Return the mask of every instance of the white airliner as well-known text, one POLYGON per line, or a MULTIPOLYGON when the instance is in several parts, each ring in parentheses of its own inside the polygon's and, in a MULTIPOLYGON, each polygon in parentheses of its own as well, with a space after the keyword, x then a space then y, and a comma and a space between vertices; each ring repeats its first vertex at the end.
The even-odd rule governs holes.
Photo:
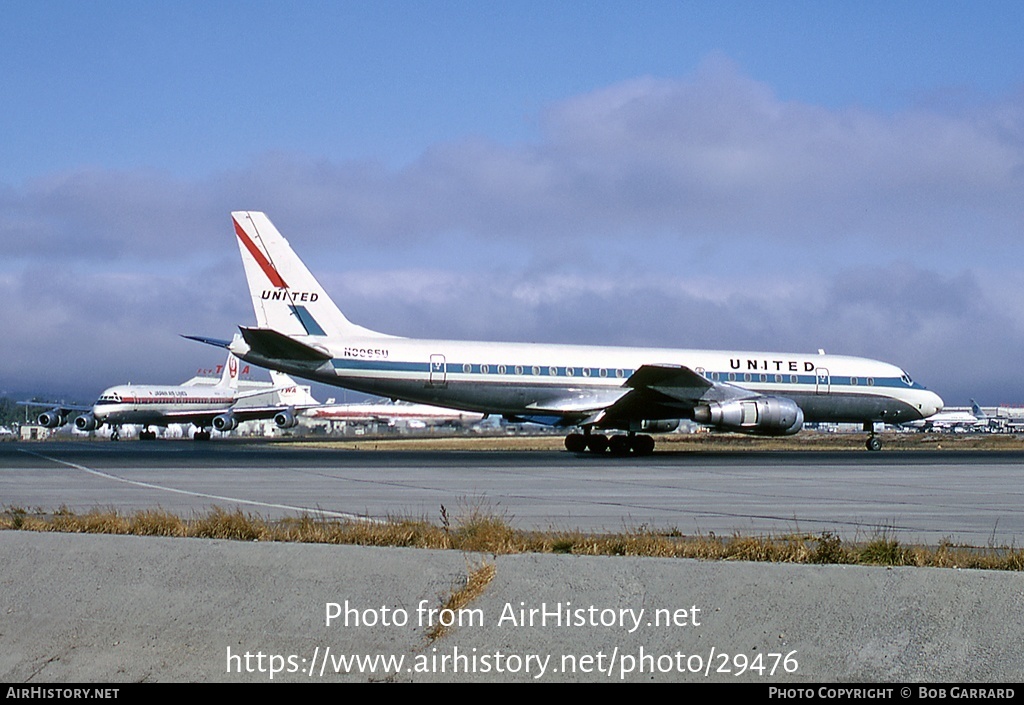
POLYGON ((278 372, 273 387, 238 392, 239 360, 229 352, 220 380, 214 385, 193 384, 164 386, 126 384, 107 388, 92 407, 57 406, 39 415, 37 421, 43 426, 55 428, 64 424, 71 411, 85 411, 73 421, 79 431, 92 431, 107 423, 111 427, 111 440, 119 440, 121 425, 142 425, 139 440, 156 440, 156 432, 149 430, 150 426, 166 427, 170 424, 191 424, 196 427, 194 440, 210 440, 210 426, 219 431, 231 431, 242 421, 272 418, 279 428, 290 428, 297 425, 296 410, 316 405, 290 378, 278 372), (276 392, 282 403, 272 405, 246 406, 240 400, 276 392))
POLYGON ((961 409, 945 410, 925 419, 921 419, 901 424, 904 426, 924 431, 940 430, 949 431, 954 431, 958 429, 971 430, 980 430, 988 427, 989 419, 976 402, 971 398, 971 412, 961 409))
POLYGON ((872 451, 882 447, 874 432, 876 422, 896 423, 929 417, 942 409, 943 401, 894 365, 864 358, 819 354, 660 349, 411 339, 384 334, 350 323, 267 217, 261 212, 236 212, 232 214, 257 322, 256 327, 242 326, 232 341, 190 336, 199 341, 226 347, 247 362, 314 380, 380 396, 504 416, 513 421, 528 421, 583 429, 566 436, 565 447, 573 452, 651 453, 655 440, 637 431, 668 429, 682 417, 723 430, 766 435, 796 434, 806 422, 860 422, 870 434, 866 444, 872 451), (625 431, 610 438, 597 431, 604 429, 625 431))
POLYGON ((305 417, 314 421, 344 421, 348 423, 373 423, 394 426, 401 424, 421 428, 431 426, 470 426, 483 420, 485 414, 469 412, 430 405, 391 401, 342 404, 333 404, 329 399, 327 403, 305 413, 305 417))

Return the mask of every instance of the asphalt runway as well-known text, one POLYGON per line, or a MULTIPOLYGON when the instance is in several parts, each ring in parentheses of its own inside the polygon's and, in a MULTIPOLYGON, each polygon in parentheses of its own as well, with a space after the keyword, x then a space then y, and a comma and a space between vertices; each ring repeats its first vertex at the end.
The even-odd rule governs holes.
POLYGON ((581 457, 564 452, 468 451, 376 451, 305 447, 279 443, 162 441, 153 443, 117 442, 0 443, 0 506, 49 511, 64 506, 76 512, 110 508, 122 512, 158 508, 188 517, 216 506, 269 518, 306 513, 334 517, 413 517, 438 522, 442 504, 455 521, 476 508, 505 516, 517 528, 607 532, 644 526, 687 534, 750 535, 831 531, 849 540, 869 539, 882 534, 905 543, 935 544, 944 540, 979 546, 1019 546, 1024 543, 1024 490, 1020 481, 1024 453, 999 451, 767 452, 660 452, 645 458, 581 457))

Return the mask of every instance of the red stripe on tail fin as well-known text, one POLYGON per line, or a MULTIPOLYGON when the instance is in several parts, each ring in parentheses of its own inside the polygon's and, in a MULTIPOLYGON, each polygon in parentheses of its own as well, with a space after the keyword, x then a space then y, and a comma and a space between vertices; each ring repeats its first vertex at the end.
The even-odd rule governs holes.
POLYGON ((271 262, 266 257, 263 253, 248 236, 237 221, 233 218, 236 234, 259 265, 264 273, 275 287, 282 288, 288 288, 288 286, 271 262))

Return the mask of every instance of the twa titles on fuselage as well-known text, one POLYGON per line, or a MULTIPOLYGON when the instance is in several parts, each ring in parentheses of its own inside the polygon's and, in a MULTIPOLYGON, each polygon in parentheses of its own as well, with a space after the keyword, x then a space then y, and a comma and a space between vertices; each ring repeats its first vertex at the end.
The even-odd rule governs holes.
POLYGON ((723 430, 773 436, 798 433, 805 422, 860 422, 869 432, 868 449, 881 448, 874 431, 877 422, 896 423, 926 418, 942 409, 942 400, 892 364, 869 359, 835 355, 720 351, 424 340, 395 337, 353 324, 345 317, 267 217, 260 212, 234 212, 233 220, 258 326, 242 328, 232 341, 194 338, 225 347, 249 363, 370 394, 506 417, 511 420, 580 428, 566 437, 567 450, 647 454, 655 447, 652 437, 637 432, 660 429, 678 419, 688 419, 723 430), (609 439, 602 430, 623 431, 609 439))
POLYGON ((184 385, 119 385, 106 389, 92 407, 56 407, 40 414, 38 420, 39 424, 52 429, 63 425, 72 411, 84 412, 75 418, 74 425, 79 431, 91 432, 106 424, 111 428, 111 440, 119 440, 121 426, 136 425, 144 427, 139 434, 139 440, 155 440, 156 434, 150 426, 163 427, 173 424, 190 424, 195 427, 194 440, 210 440, 210 427, 222 432, 233 430, 243 421, 272 418, 279 428, 290 428, 296 425, 299 411, 317 404, 305 389, 282 373, 274 372, 273 385, 239 392, 239 359, 230 353, 215 384, 200 384, 195 378, 184 385), (247 405, 243 400, 270 394, 276 395, 277 402, 269 405, 247 405))

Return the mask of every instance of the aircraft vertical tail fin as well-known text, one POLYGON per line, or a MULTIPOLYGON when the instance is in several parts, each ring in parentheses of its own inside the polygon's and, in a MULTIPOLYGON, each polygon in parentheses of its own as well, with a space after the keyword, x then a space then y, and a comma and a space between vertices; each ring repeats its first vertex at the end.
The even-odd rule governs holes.
POLYGON ((299 385, 287 374, 272 370, 270 374, 276 390, 277 403, 290 406, 304 406, 317 405, 320 403, 311 395, 311 389, 309 385, 299 385))
POLYGON ((220 379, 216 386, 234 390, 238 390, 239 364, 239 359, 233 354, 229 352, 223 368, 222 374, 220 379))
POLYGON ((252 211, 238 211, 232 213, 234 228, 239 245, 254 310, 259 327, 272 329, 287 336, 392 337, 353 324, 343 314, 288 243, 264 213, 252 211))
POLYGON ((974 399, 970 399, 972 415, 976 418, 980 420, 986 420, 987 416, 980 407, 974 399))

